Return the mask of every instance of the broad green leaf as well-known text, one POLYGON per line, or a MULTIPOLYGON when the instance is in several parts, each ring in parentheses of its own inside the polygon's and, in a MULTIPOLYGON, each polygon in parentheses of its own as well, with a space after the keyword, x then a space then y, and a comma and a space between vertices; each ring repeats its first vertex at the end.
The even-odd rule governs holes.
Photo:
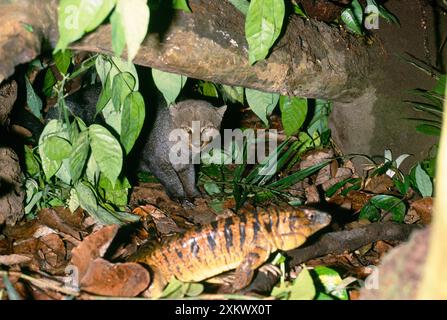
POLYGON ((105 128, 96 124, 94 124, 89 127, 89 136, 92 153, 101 172, 113 183, 114 185, 122 169, 123 157, 121 146, 112 134, 105 128))
POLYGON ((110 20, 112 28, 112 48, 114 52, 115 55, 119 57, 121 56, 124 50, 126 43, 125 29, 120 15, 118 11, 116 9, 111 16, 110 20))
POLYGON ((40 119, 42 118, 41 109, 42 111, 42 102, 40 98, 35 92, 28 78, 25 76, 26 89, 27 95, 27 104, 33 115, 40 119))
POLYGON ((116 111, 121 110, 121 106, 123 105, 124 101, 129 94, 134 90, 136 82, 132 75, 128 72, 123 72, 116 75, 113 79, 112 90, 111 94, 112 102, 116 111))
POLYGON ((218 97, 218 92, 215 85, 212 83, 208 81, 201 81, 199 84, 199 92, 203 95, 209 97, 219 98, 218 97))
POLYGON ((49 179, 57 172, 61 165, 63 161, 57 160, 52 160, 46 155, 45 150, 45 140, 52 136, 58 136, 67 139, 68 135, 65 130, 61 121, 54 119, 47 123, 43 130, 39 139, 38 148, 39 153, 42 163, 42 168, 44 172, 47 179, 49 179))
POLYGON ((184 283, 178 280, 174 277, 172 277, 169 281, 168 285, 166 287, 163 291, 161 295, 161 297, 165 298, 169 298, 173 299, 178 298, 183 298, 184 296, 183 289, 184 283))
MULTIPOLYGON (((149 23, 150 12, 147 4, 147 0, 117 0, 117 4, 113 15, 114 27, 121 28, 121 31, 116 31, 115 35, 123 33, 127 47, 127 53, 128 61, 132 61, 136 55, 140 46, 146 35, 149 23)), ((120 34, 119 39, 121 40, 122 36, 120 34)), ((117 52, 118 57, 121 52, 117 52)))
POLYGON ((419 191, 423 197, 431 197, 433 193, 433 185, 431 180, 429 176, 425 171, 419 163, 416 167, 415 172, 415 178, 417 187, 419 191))
POLYGON ((299 130, 303 124, 306 118, 307 114, 308 107, 306 98, 290 97, 284 96, 280 96, 280 102, 281 118, 285 133, 289 136, 296 134, 299 130))
POLYGON ((358 34, 362 35, 363 33, 361 22, 360 24, 355 17, 353 10, 352 11, 349 7, 342 12, 341 17, 342 21, 344 22, 348 29, 357 34, 358 34))
POLYGON ((144 100, 142 96, 139 92, 133 92, 127 96, 124 103, 124 107, 122 111, 121 126, 121 132, 120 139, 123 146, 127 154, 130 152, 133 146, 139 135, 144 123, 145 115, 145 107, 144 100))
POLYGON ((284 19, 285 11, 285 7, 284 0, 251 0, 245 21, 245 33, 247 41, 249 45, 249 60, 251 64, 263 59, 268 55, 270 49, 278 37, 281 31, 284 19))
POLYGON ((68 206, 69 210, 73 213, 78 209, 80 205, 78 197, 78 195, 75 188, 72 188, 70 191, 70 196, 68 202, 68 206))
POLYGON ((104 107, 102 111, 101 111, 105 121, 109 126, 115 130, 116 134, 120 135, 121 133, 121 127, 122 111, 116 111, 113 105, 112 100, 109 100, 104 107))
POLYGON ((250 3, 246 0, 229 0, 229 2, 235 6, 235 8, 239 10, 242 14, 247 15, 247 14, 249 7, 250 3))
POLYGON ((96 59, 95 63, 96 71, 104 87, 106 80, 109 76, 109 74, 112 68, 112 63, 108 57, 107 56, 99 55, 96 59))
POLYGON ((80 133, 73 145, 72 152, 69 161, 70 170, 73 182, 77 182, 80 177, 81 177, 85 167, 87 158, 89 154, 89 144, 88 133, 89 132, 85 131, 80 133))
POLYGON ((367 203, 361 210, 359 215, 359 219, 363 219, 368 220, 373 222, 379 220, 381 216, 380 214, 380 210, 378 209, 374 206, 369 203, 367 203))
POLYGON ((118 219, 120 225, 122 225, 126 223, 131 223, 136 222, 140 220, 140 216, 138 215, 122 211, 118 211, 114 210, 111 206, 107 205, 110 208, 106 209, 100 206, 99 209, 102 213, 102 211, 106 214, 112 215, 117 219, 118 219))
POLYGON ((348 300, 349 298, 346 288, 342 287, 342 279, 338 273, 338 272, 330 268, 323 266, 315 266, 314 270, 325 289, 325 292, 342 300, 348 300))
POLYGON ((204 188, 205 190, 210 196, 221 193, 221 191, 217 184, 212 182, 208 182, 204 184, 204 188))
POLYGON ((88 181, 94 185, 98 182, 99 174, 100 176, 100 171, 98 166, 93 156, 90 156, 87 162, 86 174, 88 181))
POLYGON ((314 283, 312 278, 307 268, 303 268, 303 269, 298 276, 293 282, 290 293, 289 300, 311 300, 315 297, 316 291, 314 283))
POLYGON ((91 188, 87 185, 82 182, 78 182, 75 186, 75 188, 79 202, 80 207, 87 211, 95 220, 102 224, 122 224, 120 220, 115 217, 102 207, 98 205, 98 203, 95 194, 91 188))
POLYGON ((119 73, 128 72, 134 77, 135 81, 135 86, 134 90, 137 91, 139 90, 139 81, 138 74, 136 70, 135 65, 131 62, 122 59, 118 57, 111 57, 110 60, 112 63, 112 68, 111 68, 108 76, 110 77, 110 84, 114 83, 113 82, 114 77, 119 73))
POLYGON ((227 98, 232 102, 240 102, 242 105, 244 102, 244 88, 242 87, 232 86, 222 85, 222 90, 224 93, 224 99, 227 98))
POLYGON ((383 210, 392 214, 392 220, 398 222, 402 222, 404 218, 406 210, 406 207, 402 200, 396 197, 388 195, 377 195, 370 199, 369 203, 375 207, 383 210))
POLYGON ((182 10, 188 13, 192 12, 191 11, 191 9, 189 8, 187 0, 173 0, 172 5, 173 8, 176 9, 182 10))
POLYGON ((165 99, 169 105, 174 103, 180 92, 186 83, 187 77, 180 75, 159 70, 153 68, 152 73, 153 79, 159 91, 161 91, 165 99))
MULTIPOLYGON (((109 82, 109 78, 108 76, 106 82, 101 91, 96 105, 96 115, 98 115, 105 107, 111 100, 112 96, 112 87, 109 82)), ((112 103, 113 105, 113 100, 112 103)))
POLYGON ((58 69, 62 74, 66 74, 70 65, 72 56, 72 54, 71 50, 66 50, 64 51, 58 51, 58 52, 54 54, 54 59, 56 66, 58 69))
POLYGON ((40 166, 35 154, 34 153, 32 148, 26 145, 24 146, 25 152, 25 161, 26 171, 29 175, 33 176, 37 175, 40 171, 40 166))
POLYGON ((189 283, 186 290, 185 295, 191 297, 196 297, 200 295, 203 292, 204 288, 203 284, 197 283, 189 283))
POLYGON ((266 126, 268 126, 268 121, 267 117, 269 117, 273 111, 277 104, 279 99, 279 94, 268 93, 252 89, 247 88, 245 91, 247 101, 252 111, 263 121, 266 126))
POLYGON ((126 177, 118 179, 114 187, 108 178, 107 179, 104 175, 100 175, 99 184, 100 189, 99 191, 103 199, 115 205, 116 206, 123 207, 127 205, 128 195, 128 191, 131 186, 126 177))
POLYGON ((93 31, 109 14, 115 5, 116 0, 62 0, 59 2, 58 13, 58 19, 59 39, 55 51, 64 50, 72 42, 81 38, 85 32, 93 31))
MULTIPOLYGON (((69 164, 69 160, 70 159, 66 158, 62 160, 62 163, 59 169, 55 174, 57 178, 58 178, 66 184, 68 185, 70 184, 72 180, 70 168, 69 164)), ((63 202, 60 198, 59 200, 61 201, 61 205, 63 205, 63 202)))
POLYGON ((48 68, 45 73, 44 79, 43 90, 44 94, 48 97, 52 96, 53 92, 53 88, 57 81, 55 77, 51 68, 48 68))
POLYGON ((43 143, 43 145, 44 151, 47 157, 52 160, 62 160, 69 157, 69 156, 71 152, 72 148, 71 144, 67 140, 57 136, 49 136, 43 143))

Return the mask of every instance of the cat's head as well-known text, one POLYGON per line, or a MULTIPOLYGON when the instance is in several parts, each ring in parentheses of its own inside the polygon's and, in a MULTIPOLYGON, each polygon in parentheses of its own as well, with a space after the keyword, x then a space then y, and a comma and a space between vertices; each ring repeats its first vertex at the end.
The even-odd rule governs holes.
POLYGON ((221 107, 217 108, 205 101, 199 100, 186 100, 170 106, 170 114, 175 128, 183 130, 191 137, 190 143, 198 147, 202 148, 212 141, 214 137, 218 134, 224 113, 225 113, 227 106, 225 105, 221 107))

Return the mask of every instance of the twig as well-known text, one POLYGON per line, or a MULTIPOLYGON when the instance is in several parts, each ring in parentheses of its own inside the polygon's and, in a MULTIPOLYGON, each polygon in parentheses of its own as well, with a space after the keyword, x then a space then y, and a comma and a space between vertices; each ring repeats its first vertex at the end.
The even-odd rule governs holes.
POLYGON ((0 276, 16 276, 29 282, 38 287, 42 289, 50 289, 68 295, 74 296, 78 296, 80 293, 76 290, 65 287, 61 284, 52 280, 48 279, 41 279, 35 278, 17 271, 0 271, 0 276))

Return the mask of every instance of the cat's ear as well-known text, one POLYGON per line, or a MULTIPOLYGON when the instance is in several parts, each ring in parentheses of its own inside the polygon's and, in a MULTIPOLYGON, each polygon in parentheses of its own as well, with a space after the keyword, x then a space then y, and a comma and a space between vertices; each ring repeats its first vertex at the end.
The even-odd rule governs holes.
POLYGON ((220 107, 217 109, 217 111, 222 118, 227 108, 227 105, 224 105, 220 107))

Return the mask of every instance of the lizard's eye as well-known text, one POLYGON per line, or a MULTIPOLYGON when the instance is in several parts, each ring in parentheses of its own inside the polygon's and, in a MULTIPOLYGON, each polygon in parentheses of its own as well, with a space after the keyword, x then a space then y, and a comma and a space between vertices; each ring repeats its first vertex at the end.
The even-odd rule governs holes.
POLYGON ((315 214, 314 213, 310 213, 306 216, 308 216, 308 219, 312 221, 315 220, 315 214))

